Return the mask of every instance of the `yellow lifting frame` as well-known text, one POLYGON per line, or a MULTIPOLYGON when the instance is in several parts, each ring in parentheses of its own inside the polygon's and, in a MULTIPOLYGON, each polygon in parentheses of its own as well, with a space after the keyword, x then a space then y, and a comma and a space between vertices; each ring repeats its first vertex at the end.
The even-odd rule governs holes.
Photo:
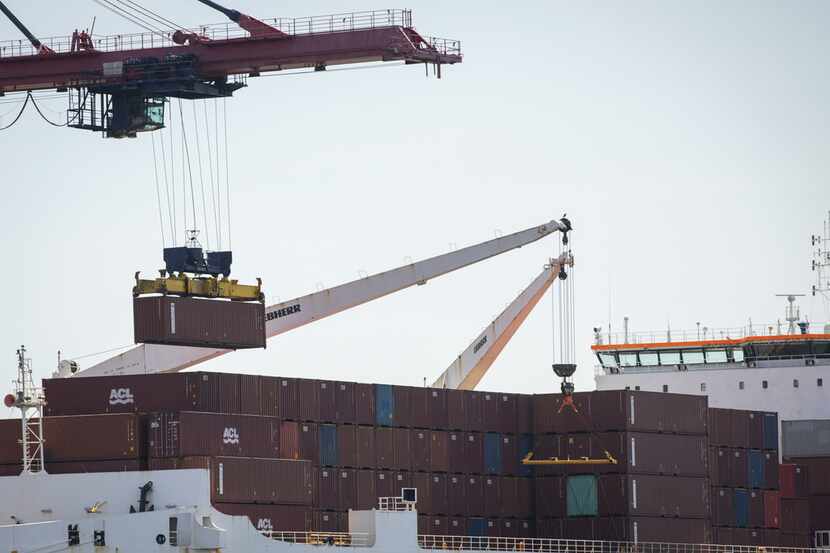
POLYGON ((574 459, 560 459, 556 457, 548 459, 536 460, 532 460, 533 452, 529 452, 522 460, 522 465, 531 466, 544 466, 567 465, 604 465, 611 464, 615 465, 619 462, 608 451, 604 451, 606 458, 600 459, 592 459, 585 457, 574 459))
POLYGON ((257 285, 239 284, 237 280, 232 280, 225 278, 202 277, 192 278, 183 273, 166 277, 162 276, 152 280, 139 278, 139 272, 135 272, 136 284, 133 289, 133 295, 156 294, 211 298, 223 298, 238 301, 257 301, 264 303, 264 295, 261 289, 261 279, 257 277, 257 285))

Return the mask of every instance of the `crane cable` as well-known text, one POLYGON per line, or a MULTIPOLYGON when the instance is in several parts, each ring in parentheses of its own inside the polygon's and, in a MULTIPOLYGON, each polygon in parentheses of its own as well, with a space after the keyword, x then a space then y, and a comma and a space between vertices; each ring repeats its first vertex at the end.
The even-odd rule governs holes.
POLYGON ((151 33, 156 34, 164 38, 169 38, 169 32, 156 27, 151 23, 140 17, 140 15, 136 15, 108 0, 92 0, 96 3, 101 6, 144 29, 151 33))
POLYGON ((215 192, 216 182, 214 176, 212 150, 210 134, 210 125, 208 115, 207 101, 203 100, 202 104, 204 109, 205 127, 206 148, 208 159, 208 163, 210 182, 211 205, 213 213, 214 224, 215 226, 214 231, 218 249, 221 250, 221 230, 219 227, 219 220, 217 211, 216 190, 215 192))
POLYGON ((201 148, 199 134, 198 118, 196 110, 196 105, 194 101, 192 104, 193 112, 193 119, 195 130, 195 135, 197 150, 197 158, 199 169, 199 177, 200 183, 203 214, 203 219, 205 227, 206 243, 209 251, 210 249, 210 235, 207 217, 206 200, 202 159, 201 148))
POLYGON ((229 174, 228 132, 227 115, 227 98, 223 98, 224 135, 225 151, 225 170, 226 178, 225 182, 226 188, 227 217, 228 235, 228 249, 232 249, 231 228, 231 214, 229 174))
POLYGON ((159 182, 158 167, 155 140, 155 136, 151 133, 151 139, 153 155, 154 171, 156 193, 159 219, 162 241, 163 249, 167 245, 165 233, 161 200, 161 196, 159 182))
POLYGON ((18 113, 11 123, 1 128, 0 127, 0 132, 8 129, 15 125, 21 117, 26 108, 31 97, 32 97, 31 92, 28 92, 26 97, 18 113))

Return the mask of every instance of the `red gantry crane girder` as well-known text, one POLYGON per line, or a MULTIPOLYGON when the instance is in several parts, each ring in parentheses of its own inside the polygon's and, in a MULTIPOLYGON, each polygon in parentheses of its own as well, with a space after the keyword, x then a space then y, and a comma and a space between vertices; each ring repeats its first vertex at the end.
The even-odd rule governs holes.
POLYGON ((78 36, 41 39, 40 44, 48 49, 48 55, 21 40, 0 43, 0 93, 55 89, 70 92, 69 126, 102 132, 109 137, 135 136, 136 132, 156 130, 164 126, 164 98, 200 99, 230 96, 245 84, 245 77, 273 71, 303 68, 325 70, 327 66, 371 62, 401 61, 410 64, 434 64, 439 77, 441 65, 460 63, 462 59, 460 41, 423 37, 413 28, 411 10, 392 9, 302 18, 279 18, 259 20, 206 0, 198 0, 225 14, 233 23, 213 24, 166 34, 148 33, 99 37, 78 36))

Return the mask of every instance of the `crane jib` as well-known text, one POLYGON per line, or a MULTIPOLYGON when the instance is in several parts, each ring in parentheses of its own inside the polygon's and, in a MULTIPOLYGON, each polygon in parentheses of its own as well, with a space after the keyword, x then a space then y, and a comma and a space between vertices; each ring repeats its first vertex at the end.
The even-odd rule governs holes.
POLYGON ((273 311, 266 313, 265 318, 266 322, 274 320, 288 316, 297 313, 301 312, 301 305, 298 303, 291 306, 286 307, 273 311))

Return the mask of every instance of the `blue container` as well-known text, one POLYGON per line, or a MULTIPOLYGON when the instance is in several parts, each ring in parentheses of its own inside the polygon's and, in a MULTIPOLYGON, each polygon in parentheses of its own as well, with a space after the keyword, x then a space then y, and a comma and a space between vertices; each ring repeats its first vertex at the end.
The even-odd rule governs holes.
POLYGON ((486 433, 484 439, 484 449, 485 473, 490 474, 499 474, 502 472, 501 445, 501 435, 496 433, 486 433))
MULTIPOLYGON (((523 459, 528 453, 533 451, 533 435, 529 434, 522 434, 519 439, 518 445, 519 449, 519 458, 523 459)), ((529 477, 533 475, 531 466, 521 465, 520 463, 519 474, 521 476, 529 477)))
POLYGON ((733 498, 735 514, 736 526, 741 528, 745 528, 748 526, 749 518, 749 492, 744 489, 735 489, 733 498))
POLYGON ((765 481, 765 459, 762 450, 749 450, 748 455, 749 479, 749 487, 755 489, 760 489, 764 487, 765 481))
POLYGON ((320 466, 335 466, 338 464, 337 459, 337 426, 329 424, 321 424, 319 427, 319 458, 320 466))
POLYGON ((764 434, 763 447, 766 450, 776 450, 779 448, 778 441, 778 417, 777 413, 765 413, 763 417, 763 430, 764 434))
POLYGON ((392 426, 394 423, 394 400, 393 387, 389 385, 375 384, 375 398, 376 424, 379 426, 392 426))
POLYGON ((485 519, 481 518, 467 518, 467 534, 471 536, 486 536, 486 523, 485 519))

